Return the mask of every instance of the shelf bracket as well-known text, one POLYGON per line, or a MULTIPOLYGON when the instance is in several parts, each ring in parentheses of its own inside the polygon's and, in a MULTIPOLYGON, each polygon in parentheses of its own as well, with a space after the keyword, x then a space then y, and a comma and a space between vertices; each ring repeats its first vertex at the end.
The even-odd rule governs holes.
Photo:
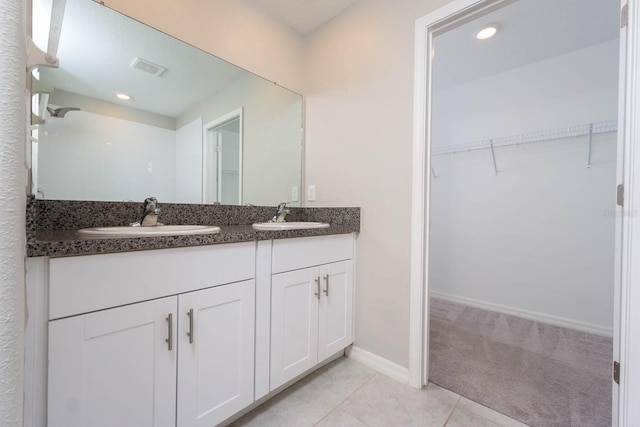
POLYGON ((491 151, 493 162, 494 170, 496 176, 498 173, 497 165, 496 160, 494 145, 493 140, 489 140, 491 151))
POLYGON ((589 124, 588 137, 588 142, 587 163, 587 168, 591 168, 592 164, 591 160, 592 156, 592 146, 593 128, 593 124, 589 124))
POLYGON ((59 60, 54 56, 41 50, 33 41, 31 37, 27 36, 27 43, 26 60, 27 70, 30 71, 37 67, 41 66, 45 66, 55 68, 59 68, 59 60))

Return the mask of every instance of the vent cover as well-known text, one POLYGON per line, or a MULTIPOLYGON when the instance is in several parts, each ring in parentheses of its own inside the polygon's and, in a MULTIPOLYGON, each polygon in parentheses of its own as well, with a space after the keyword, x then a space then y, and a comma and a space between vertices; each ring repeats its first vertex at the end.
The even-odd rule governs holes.
POLYGON ((142 58, 136 57, 132 62, 130 66, 132 68, 141 70, 148 73, 156 76, 161 77, 163 73, 167 70, 167 68, 160 66, 142 58))

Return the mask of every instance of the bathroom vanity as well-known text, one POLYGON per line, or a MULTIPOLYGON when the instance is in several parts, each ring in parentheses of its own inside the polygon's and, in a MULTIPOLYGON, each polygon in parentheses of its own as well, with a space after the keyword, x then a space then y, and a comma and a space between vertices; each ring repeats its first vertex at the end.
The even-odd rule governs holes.
POLYGON ((255 245, 250 243, 49 259, 49 319, 48 426, 106 426, 143 425, 172 426, 177 415, 178 425, 215 425, 252 402, 255 305, 255 245))
POLYGON ((353 291, 353 237, 348 235, 318 238, 307 238, 273 241, 272 253, 271 308, 271 366, 270 390, 274 390, 352 344, 353 291))
MULTIPOLYGON (((322 231, 297 230, 297 237, 284 238, 280 234, 252 231, 245 225, 244 232, 253 236, 252 240, 217 244, 196 244, 186 247, 66 256, 40 256, 27 258, 27 286, 29 317, 27 334, 25 426, 207 426, 222 425, 264 401, 330 359, 340 356, 353 339, 354 246, 358 224, 350 233, 340 226, 322 231)), ((239 224, 228 229, 246 238, 239 224)), ((109 239, 112 246, 132 239, 109 239)), ((229 240, 223 225, 220 240, 229 240)))
POLYGON ((98 2, 67 0, 34 12, 34 27, 51 28, 50 43, 61 46, 60 70, 42 66, 38 78, 47 91, 34 90, 34 140, 30 180, 31 189, 26 214, 28 316, 25 352, 25 426, 43 427, 106 426, 212 426, 227 423, 342 352, 353 341, 354 238, 360 227, 359 208, 278 208, 276 219, 305 223, 329 223, 329 228, 272 230, 273 224, 255 230, 250 224, 266 222, 274 216, 270 205, 287 199, 299 205, 302 180, 303 101, 302 96, 135 21, 98 2), (155 224, 159 221, 174 228, 220 226, 219 233, 202 234, 115 236, 114 226, 125 230, 130 223, 155 224), (108 52, 114 64, 132 64, 105 80, 115 88, 81 89, 82 81, 104 74, 103 61, 92 52, 108 52), (111 97, 113 92, 135 91, 135 110, 111 97), (147 52, 151 49, 160 65, 138 57, 131 63, 131 52, 147 52), (165 94, 152 80, 160 75, 170 83, 165 94), (160 213, 157 198, 148 196, 140 216, 140 203, 120 200, 142 200, 143 196, 156 195, 163 205, 160 213), (111 236, 97 237, 97 228, 110 228, 111 236), (87 72, 89 63, 97 57, 96 72, 87 72), (84 66, 74 70, 74 55, 84 66), (223 125, 229 125, 227 137, 220 134, 223 125), (89 235, 77 233, 81 229, 91 229, 89 235))

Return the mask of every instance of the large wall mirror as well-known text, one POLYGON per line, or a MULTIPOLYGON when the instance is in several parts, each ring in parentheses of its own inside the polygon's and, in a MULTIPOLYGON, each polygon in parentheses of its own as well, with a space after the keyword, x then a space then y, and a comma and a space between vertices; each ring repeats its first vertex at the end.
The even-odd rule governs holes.
POLYGON ((302 99, 300 95, 90 0, 33 0, 33 39, 41 49, 50 51, 53 42, 60 68, 39 68, 35 73, 33 123, 38 123, 34 136, 32 169, 33 193, 37 198, 71 200, 138 201, 154 195, 162 202, 272 205, 284 201, 299 205, 291 196, 300 193, 302 161, 302 99))

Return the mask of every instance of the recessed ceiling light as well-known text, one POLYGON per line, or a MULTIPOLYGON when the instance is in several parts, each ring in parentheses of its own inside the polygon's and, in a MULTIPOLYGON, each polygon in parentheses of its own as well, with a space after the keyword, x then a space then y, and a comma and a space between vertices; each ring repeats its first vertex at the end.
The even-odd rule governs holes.
POLYGON ((124 100, 129 100, 132 98, 128 95, 123 93, 117 93, 116 95, 119 99, 124 100))
POLYGON ((477 33, 476 38, 479 40, 484 40, 488 39, 492 37, 497 33, 500 28, 501 27, 497 24, 491 24, 484 27, 477 33))

